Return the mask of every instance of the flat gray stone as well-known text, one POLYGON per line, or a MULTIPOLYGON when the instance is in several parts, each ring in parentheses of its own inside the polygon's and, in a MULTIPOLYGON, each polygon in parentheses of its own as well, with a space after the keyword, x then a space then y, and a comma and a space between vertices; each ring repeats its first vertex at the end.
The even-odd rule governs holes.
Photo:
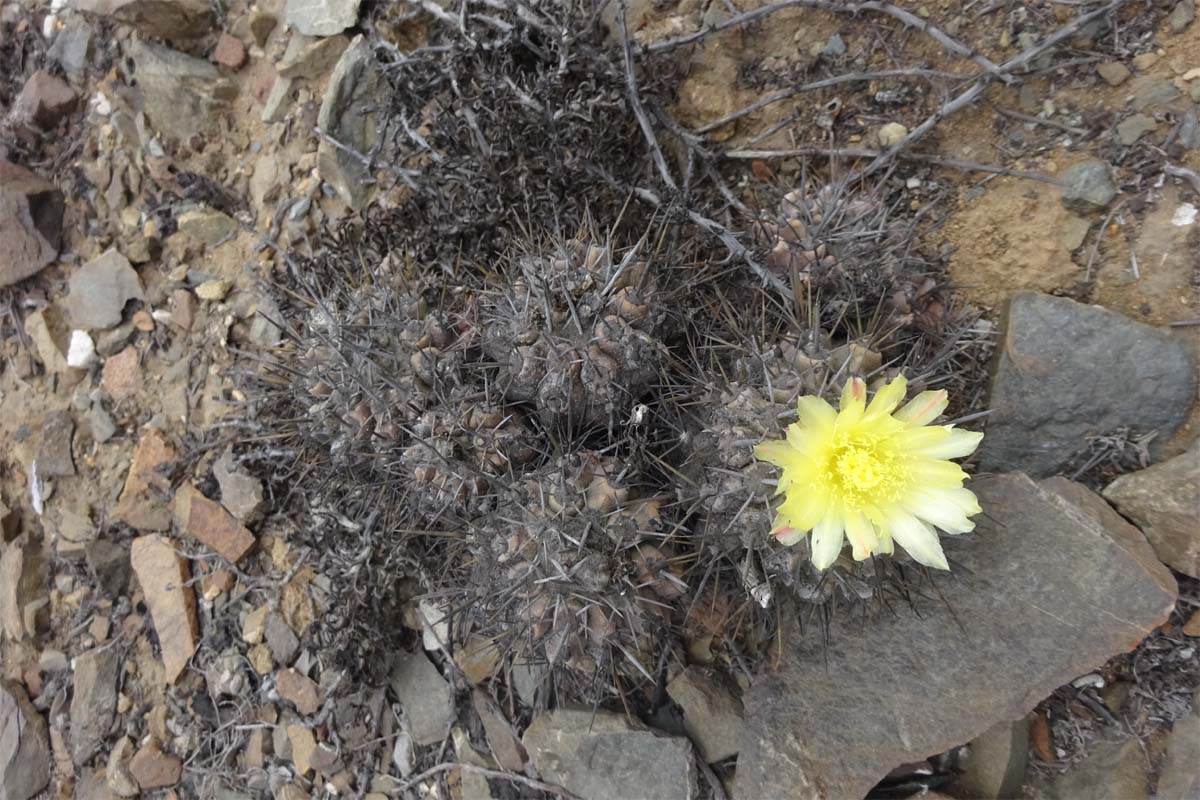
POLYGON ((1131 738, 1122 743, 1105 743, 1096 745, 1084 760, 1053 780, 1046 791, 1046 796, 1051 800, 1143 800, 1149 797, 1147 772, 1149 767, 1143 744, 1135 738, 1131 738))
POLYGON ((0 681, 0 800, 29 800, 43 790, 49 783, 51 771, 51 753, 47 738, 47 727, 45 721, 33 706, 20 685, 9 681, 0 681))
POLYGON ((1134 114, 1121 121, 1117 126, 1118 139, 1122 145, 1128 146, 1133 144, 1143 136, 1156 130, 1157 124, 1153 117, 1143 114, 1134 114))
POLYGON ((277 613, 270 613, 267 618, 265 628, 265 635, 266 641, 276 661, 286 666, 291 665, 298 653, 300 645, 299 639, 283 617, 277 613))
POLYGON ((318 165, 321 178, 331 184, 349 207, 357 211, 364 206, 370 194, 372 175, 359 156, 368 156, 381 138, 381 106, 385 84, 371 45, 360 35, 354 39, 338 61, 329 80, 318 116, 318 125, 327 136, 354 152, 350 153, 324 138, 319 142, 318 165))
POLYGON ((1168 739, 1166 754, 1161 767, 1156 794, 1157 800, 1194 800, 1200 796, 1200 771, 1197 767, 1197 757, 1200 753, 1200 690, 1193 697, 1192 713, 1174 723, 1168 739))
POLYGON ((205 35, 213 30, 215 18, 211 4, 206 0, 70 0, 69 5, 76 10, 108 17, 130 25, 151 36, 168 40, 197 38, 205 35))
POLYGON ((1196 16, 1196 5, 1195 0, 1178 0, 1168 17, 1167 22, 1168 26, 1172 33, 1178 34, 1184 32, 1194 20, 1196 16))
POLYGON ((1074 165, 1066 170, 1061 178, 1062 183, 1061 194, 1063 205, 1070 210, 1085 214, 1104 210, 1117 195, 1117 189, 1110 176, 1110 168, 1106 163, 1095 160, 1090 160, 1074 165))
POLYGON ((0 240, 5 244, 0 249, 0 287, 11 285, 31 276, 56 260, 61 243, 61 229, 64 206, 64 196, 54 185, 24 167, 0 159, 0 240))
POLYGON ((523 736, 523 742, 538 772, 544 780, 562 787, 585 800, 609 800, 613 798, 637 798, 641 800, 688 800, 699 797, 697 777, 691 742, 682 737, 673 737, 611 712, 563 708, 535 718, 523 736))
POLYGON ((287 49, 275 69, 280 78, 317 79, 329 73, 349 45, 349 39, 343 35, 315 39, 295 33, 289 42, 287 49))
POLYGON ((131 299, 145 300, 145 296, 139 276, 127 259, 114 249, 110 249, 78 269, 68 281, 69 294, 63 303, 73 324, 79 328, 94 329, 105 329, 118 325, 122 319, 124 306, 131 299))
POLYGON ((41 441, 37 451, 38 475, 48 477, 62 477, 76 475, 72 452, 72 442, 75 425, 70 412, 63 410, 50 413, 43 421, 41 441))
POLYGON ((667 693, 682 710, 684 730, 697 746, 706 762, 713 763, 738 754, 743 728, 743 709, 741 701, 726 684, 698 667, 688 667, 667 684, 667 693))
POLYGON ((418 745, 428 745, 440 742, 448 735, 450 725, 454 719, 453 699, 450 685, 423 653, 418 651, 413 653, 400 653, 389 680, 393 691, 397 697, 403 710, 407 729, 414 743, 418 745))
POLYGON ((998 800, 1007 800, 1018 797, 1025 778, 1028 759, 1029 737, 1029 717, 1024 717, 1012 722, 1006 721, 995 724, 969 744, 969 753, 962 765, 962 771, 950 788, 950 792, 956 797, 973 798, 994 798, 998 800))
POLYGON ((163 46, 138 40, 131 45, 129 52, 135 66, 134 75, 143 94, 145 113, 154 129, 168 136, 184 141, 213 128, 219 115, 237 95, 237 85, 225 78, 213 64, 163 46))
POLYGON ((88 651, 75 658, 73 695, 70 711, 70 737, 73 759, 76 766, 82 766, 101 750, 104 739, 113 723, 117 705, 117 681, 120 661, 118 652, 112 648, 88 651))
POLYGON ((738 798, 861 798, 892 769, 975 739, 997 723, 1021 718, 1059 686, 1129 650, 1169 616, 1176 600, 1176 583, 1137 530, 1118 519, 1106 528, 1102 501, 1075 483, 1067 494, 1080 493, 1084 508, 1057 490, 1058 483, 1039 485, 1016 473, 971 481, 983 508, 975 534, 943 538, 952 572, 933 576, 944 602, 927 586, 918 614, 901 603, 865 622, 856 615, 835 616, 825 644, 816 625, 799 634, 795 620, 786 618, 779 670, 758 677, 745 697, 746 727, 737 769, 738 798))
POLYGON ((1168 332, 1132 320, 1109 310, 1035 292, 1018 292, 1007 307, 993 378, 986 434, 979 448, 980 468, 995 471, 1022 471, 1035 476, 1047 476, 1062 468, 1086 443, 1088 434, 1106 434, 1120 428, 1159 432, 1159 440, 1163 440, 1185 420, 1196 393, 1195 366, 1183 342, 1168 332))
POLYGON ((284 16, 286 22, 301 33, 310 36, 333 36, 356 24, 361 0, 287 0, 284 16))
POLYGON ((1193 577, 1200 577, 1200 441, 1183 454, 1145 469, 1119 477, 1106 487, 1103 493, 1121 512, 1140 527, 1162 561, 1178 571, 1193 577))
POLYGON ((263 503, 263 490, 261 481, 235 466, 232 450, 228 449, 213 465, 213 474, 220 488, 221 504, 238 519, 244 522, 255 519, 263 503))

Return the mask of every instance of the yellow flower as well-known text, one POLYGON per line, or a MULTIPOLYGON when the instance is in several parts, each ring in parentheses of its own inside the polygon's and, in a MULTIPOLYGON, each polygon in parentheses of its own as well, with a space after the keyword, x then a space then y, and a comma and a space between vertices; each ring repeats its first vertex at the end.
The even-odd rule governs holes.
POLYGON ((773 535, 784 545, 794 545, 812 530, 812 563, 822 571, 834 562, 848 537, 854 558, 861 561, 874 554, 892 554, 896 542, 921 564, 948 570, 936 528, 952 534, 972 531, 975 525, 967 518, 981 511, 974 493, 962 487, 967 474, 949 459, 967 456, 975 450, 984 434, 954 429, 953 425, 928 425, 944 411, 948 400, 945 391, 925 391, 896 411, 906 392, 906 380, 901 376, 879 390, 867 406, 865 383, 858 377, 847 382, 838 411, 817 396, 799 399, 799 423, 788 426, 786 441, 765 441, 755 448, 756 457, 782 468, 777 493, 785 496, 773 525, 773 535))

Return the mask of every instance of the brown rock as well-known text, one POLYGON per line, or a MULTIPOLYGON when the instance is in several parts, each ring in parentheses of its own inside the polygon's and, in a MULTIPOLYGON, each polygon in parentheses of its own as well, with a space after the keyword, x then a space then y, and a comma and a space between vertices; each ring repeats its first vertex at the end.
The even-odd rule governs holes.
POLYGON ((140 331, 147 332, 152 332, 155 328, 155 322, 151 314, 143 309, 140 309, 133 314, 132 319, 135 328, 140 331))
POLYGON ((129 763, 129 772, 143 791, 176 785, 179 781, 182 773, 182 761, 176 756, 162 752, 158 745, 152 741, 138 750, 129 763))
POLYGON ((11 640, 19 641, 36 633, 27 629, 25 609, 40 603, 46 596, 46 567, 36 544, 27 542, 14 542, 6 547, 0 557, 0 628, 11 640))
POLYGON ((302 776, 308 775, 313 769, 311 760, 316 747, 316 742, 312 730, 302 724, 289 724, 286 729, 292 752, 292 760, 298 774, 302 776))
POLYGON ((1083 798, 1090 800, 1145 800, 1149 797, 1147 772, 1149 767, 1144 746, 1137 738, 1131 738, 1122 743, 1105 743, 1093 748, 1085 760, 1072 766, 1070 770, 1055 777, 1046 794, 1052 800, 1077 800, 1083 798))
POLYGON ((235 576, 229 570, 219 569, 203 576, 201 580, 201 591, 206 600, 212 601, 222 593, 227 593, 232 590, 236 582, 235 576))
POLYGON ((493 700, 478 687, 472 691, 473 706, 481 721, 489 747, 499 765, 504 769, 516 772, 523 771, 527 758, 524 748, 515 735, 510 724, 493 700))
POLYGON ((55 260, 61 245, 61 230, 64 205, 63 195, 54 185, 25 168, 0 159, 0 241, 5 243, 0 249, 0 287, 13 284, 35 274, 55 260))
POLYGON ((210 4, 204 0, 70 0, 69 5, 77 10, 109 17, 133 26, 142 32, 154 37, 170 40, 188 39, 204 36, 212 30, 214 18, 210 4))
POLYGON ((831 624, 826 638, 820 631, 800 633, 794 619, 785 622, 779 671, 759 677, 745 696, 746 724, 737 771, 738 795, 748 797, 862 797, 896 765, 916 761, 976 737, 998 722, 1020 718, 1057 687, 1132 647, 1169 616, 1177 596, 1174 579, 1128 525, 1108 527, 1049 485, 1039 486, 1021 474, 973 480, 972 486, 985 510, 975 535, 943 539, 954 574, 934 577, 941 600, 921 604, 920 614, 902 605, 869 621, 842 619, 831 624))
POLYGON ((37 472, 40 477, 64 477, 76 475, 76 468, 73 460, 72 445, 75 423, 68 411, 61 410, 50 413, 43 419, 41 429, 41 440, 37 449, 37 472))
POLYGON ((1181 630, 1185 635, 1193 637, 1200 637, 1200 610, 1196 610, 1191 615, 1189 619, 1184 623, 1181 630))
POLYGON ((997 798, 1004 800, 1017 797, 1024 780, 1027 766, 1029 745, 1029 721, 1027 716, 1014 722, 1000 722, 970 743, 968 755, 962 765, 961 772, 952 785, 952 794, 964 798, 997 798))
POLYGON ((249 552, 255 544, 254 536, 218 503, 208 499, 191 485, 184 485, 176 493, 174 506, 175 518, 181 528, 231 563, 235 563, 249 552))
POLYGON ((293 668, 280 669, 276 674, 276 682, 279 693, 282 698, 292 703, 301 714, 306 715, 314 714, 320 707, 320 691, 316 683, 309 678, 293 668))
POLYGON ((1128 80, 1132 73, 1122 62, 1103 62, 1097 66, 1097 72, 1103 80, 1111 86, 1118 86, 1128 80))
POLYGON ((171 296, 171 314, 172 322, 182 330, 187 331, 191 329, 194 319, 196 302, 193 294, 185 289, 176 289, 171 296))
POLYGON ((71 733, 72 757, 76 766, 81 766, 89 761, 99 750, 112 725, 117 709, 117 684, 120 666, 120 660, 117 652, 111 648, 91 650, 77 657, 75 661, 70 729, 71 733))
POLYGON ((1192 713, 1176 721, 1168 738, 1166 755, 1163 760, 1156 795, 1157 800, 1192 800, 1200 796, 1200 771, 1196 766, 1196 757, 1200 750, 1200 690, 1192 697, 1192 713))
POLYGON ((139 792, 138 784, 128 769, 134 752, 134 745, 130 737, 126 736, 119 739, 109 754, 106 770, 106 782, 109 789, 115 794, 120 797, 128 798, 137 796, 139 792))
POLYGON ((147 535, 135 539, 131 546, 131 565, 146 596, 146 603, 150 610, 162 652, 165 680, 172 684, 181 675, 196 649, 199 631, 193 590, 188 584, 190 573, 186 560, 178 556, 170 540, 158 535, 147 535))
POLYGON ((38 70, 29 77, 13 105, 12 113, 20 120, 33 123, 44 129, 53 128, 61 118, 68 114, 74 109, 77 99, 76 93, 64 82, 44 70, 38 70))
MULTIPOLYGON (((47 372, 54 374, 69 374, 71 370, 66 360, 71 333, 70 328, 63 314, 56 304, 52 304, 30 314, 25 321, 25 332, 31 339, 38 357, 47 372)), ((0 220, 0 228, 4 224, 0 220)))
POLYGON ((30 702, 24 691, 17 683, 0 680, 0 797, 4 800, 28 800, 43 790, 49 783, 51 768, 51 754, 45 721, 30 702))
POLYGON ((165 500, 170 494, 170 481, 158 471, 160 467, 174 460, 176 456, 175 450, 159 431, 149 431, 139 442, 134 454, 125 485, 116 505, 114 516, 119 520, 139 530, 164 531, 170 527, 171 511, 165 500))
POLYGON ((1173 568, 1192 577, 1200 577, 1200 442, 1183 454, 1138 472, 1121 476, 1104 489, 1104 496, 1115 504, 1122 514, 1131 519, 1140 527, 1162 561, 1173 568))
POLYGON ((237 38, 227 33, 221 33, 210 59, 218 64, 233 70, 237 70, 244 66, 247 60, 247 52, 244 44, 237 38))
POLYGON ((738 754, 743 726, 743 708, 741 702, 726 685, 707 672, 696 667, 688 667, 669 682, 667 691, 672 700, 683 710, 683 726, 706 762, 713 763, 738 754))
POLYGON ((133 395, 142 387, 142 374, 139 362, 139 354, 135 346, 129 346, 117 354, 106 359, 102 368, 101 385, 114 401, 119 402, 133 395))

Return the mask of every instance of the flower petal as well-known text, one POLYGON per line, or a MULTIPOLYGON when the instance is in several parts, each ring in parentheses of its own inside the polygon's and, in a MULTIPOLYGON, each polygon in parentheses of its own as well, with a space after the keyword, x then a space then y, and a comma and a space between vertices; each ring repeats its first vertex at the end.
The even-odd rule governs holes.
POLYGON ((907 388, 907 382, 905 376, 898 376, 878 391, 872 399, 866 410, 867 416, 879 416, 891 414, 904 398, 907 388))
POLYGON ((831 427, 835 421, 837 413, 830 404, 821 398, 813 396, 804 396, 799 398, 797 406, 801 425, 805 428, 821 430, 831 427))
POLYGON ((926 566, 944 570, 949 568, 936 533, 922 522, 911 515, 904 512, 893 515, 889 520, 889 525, 892 536, 915 560, 926 566))
POLYGON ((909 469, 913 483, 917 486, 936 489, 961 487, 963 482, 969 477, 958 464, 948 461, 920 457, 912 459, 909 469))
POLYGON ((806 532, 814 528, 825 516, 830 504, 829 495, 818 491, 806 491, 798 487, 794 490, 789 492, 785 500, 780 506, 778 510, 779 517, 783 519, 785 524, 799 529, 806 532))
POLYGON ((848 380, 845 385, 841 398, 839 407, 840 411, 845 412, 856 408, 861 409, 865 407, 866 389, 866 384, 861 378, 855 377, 848 380))
POLYGON ((982 511, 977 498, 972 491, 960 487, 958 488, 950 488, 938 490, 940 495, 944 497, 947 501, 952 502, 967 516, 972 516, 981 513, 982 511))
POLYGON ((929 458, 940 459, 960 458, 969 455, 975 451, 983 437, 984 433, 956 429, 951 426, 938 426, 949 431, 949 435, 943 442, 916 450, 916 454, 929 458))
POLYGON ((937 418, 945 409, 948 404, 948 397, 945 390, 923 392, 893 414, 898 419, 912 425, 925 425, 937 418))
POLYGON ((974 530, 975 524, 968 519, 954 499, 944 494, 956 490, 950 489, 917 489, 909 493, 902 502, 905 509, 925 522, 950 533, 964 533, 974 530))
POLYGON ((819 570, 824 570, 834 563, 842 549, 844 530, 841 515, 831 509, 813 530, 812 535, 812 563, 819 570))
POLYGON ((781 440, 766 440, 755 446, 754 451, 756 458, 786 469, 793 469, 798 467, 803 458, 799 452, 785 441, 781 440))
POLYGON ((806 535, 807 531, 800 529, 783 526, 773 529, 772 534, 781 545, 788 546, 793 546, 803 539, 806 535))
POLYGON ((846 534, 852 545, 854 559, 858 561, 866 560, 877 547, 878 542, 875 527, 861 511, 847 512, 844 520, 846 534))

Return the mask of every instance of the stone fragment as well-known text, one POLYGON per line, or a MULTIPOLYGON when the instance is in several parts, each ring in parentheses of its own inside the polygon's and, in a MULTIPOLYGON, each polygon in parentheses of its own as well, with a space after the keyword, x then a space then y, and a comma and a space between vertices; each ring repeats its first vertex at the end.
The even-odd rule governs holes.
POLYGON ((1123 145, 1128 146, 1132 145, 1143 136, 1156 130, 1157 124, 1153 117, 1143 114, 1134 114, 1121 121, 1117 126, 1117 134, 1119 142, 1123 145))
POLYGON ((293 34, 286 51, 276 66, 277 74, 283 78, 298 78, 310 80, 323 77, 332 70, 350 43, 348 37, 341 35, 315 39, 298 34, 293 34))
POLYGON ((157 430, 151 430, 143 436, 134 452, 132 461, 123 490, 118 500, 114 513, 115 518, 138 530, 164 531, 169 528, 172 514, 166 501, 170 496, 170 481, 159 469, 176 458, 174 447, 157 430))
POLYGON ((75 92, 64 82, 44 70, 37 70, 28 79, 13 104, 12 113, 19 120, 32 123, 43 129, 53 128, 60 120, 74 109, 77 99, 75 92))
POLYGON ((117 708, 117 684, 120 667, 119 653, 111 648, 100 648, 82 654, 75 658, 73 694, 70 710, 70 737, 73 760, 76 766, 82 766, 101 750, 104 740, 113 724, 117 708))
POLYGON ((30 314, 25 321, 25 331, 32 341, 35 350, 47 373, 56 374, 69 374, 70 368, 65 356, 69 351, 70 328, 56 304, 52 304, 30 314))
POLYGON ((92 364, 96 358, 95 344, 91 337, 83 330, 73 330, 71 335, 66 356, 67 366, 73 368, 86 368, 92 364))
POLYGON ((295 669, 288 668, 279 670, 276 674, 276 684, 280 697, 292 703, 300 714, 308 716, 316 713, 320 707, 320 692, 316 683, 295 669))
POLYGON ((37 469, 39 477, 62 477, 76 475, 76 470, 72 453, 72 443, 75 425, 70 413, 64 410, 50 413, 42 422, 41 439, 37 451, 37 469))
POLYGON ((0 683, 0 800, 30 800, 49 784, 52 758, 45 721, 31 703, 22 686, 3 679, 0 683))
POLYGON ((190 572, 186 560, 179 556, 169 540, 159 535, 145 535, 134 540, 131 547, 131 565, 145 594, 161 649, 164 669, 164 678, 168 684, 175 682, 185 669, 196 648, 199 633, 194 594, 189 582, 190 572))
POLYGON ((1061 177, 1062 186, 1061 193, 1063 205, 1070 210, 1083 214, 1101 211, 1107 208, 1117 194, 1117 188, 1112 181, 1108 165, 1099 161, 1091 160, 1076 164, 1067 169, 1061 177))
POLYGON ((10 543, 0 554, 0 628, 12 641, 20 641, 36 633, 27 624, 25 609, 42 604, 46 597, 47 567, 37 544, 26 540, 10 543))
POLYGON ((287 0, 284 16, 285 22, 302 34, 309 36, 333 36, 356 24, 361 0, 287 0))
POLYGON ((62 28, 55 37, 47 53, 48 58, 60 65, 65 73, 70 77, 78 79, 83 77, 92 55, 92 28, 81 15, 70 15, 65 20, 62 28))
POLYGON ((275 660, 284 665, 290 665, 294 660, 299 650, 299 639, 283 617, 277 613, 269 613, 266 619, 264 635, 271 654, 275 660))
POLYGON ((264 642, 267 618, 270 613, 270 607, 265 604, 247 613, 243 621, 242 628, 242 640, 248 644, 255 645, 264 642))
POLYGON ((728 687, 703 670, 695 667, 687 667, 668 683, 667 691, 672 700, 682 709, 684 730, 697 746, 706 762, 713 763, 736 755, 739 749, 743 726, 743 708, 741 702, 728 687))
POLYGON ((129 554, 126 548, 106 539, 99 539, 85 544, 85 560, 96 579, 96 583, 107 598, 114 599, 125 594, 131 568, 129 554))
POLYGON ((215 63, 235 71, 244 66, 247 60, 247 53, 245 45, 238 38, 227 33, 222 33, 218 39, 217 43, 212 53, 211 58, 215 63))
POLYGON ((1169 333, 1129 319, 1109 310, 1035 292, 1018 292, 1007 307, 992 383, 987 433, 979 449, 980 467, 995 471, 1018 470, 1040 477, 1059 470, 1087 444, 1087 436, 1127 428, 1143 431, 1157 430, 1163 440, 1184 421, 1196 392, 1195 368, 1184 344, 1169 333))
POLYGON ((127 735, 118 740, 109 754, 106 770, 106 782, 108 787, 115 795, 125 798, 136 797, 139 793, 139 786, 129 770, 129 766, 135 751, 133 742, 127 735))
POLYGON ((209 63, 163 46, 136 40, 128 50, 135 66, 135 76, 144 97, 144 111, 152 126, 159 132, 183 141, 208 130, 215 125, 218 114, 226 109, 237 93, 236 85, 222 76, 219 70, 209 63))
MULTIPOLYGON (((369 153, 381 140, 383 131, 378 99, 383 80, 373 47, 360 35, 354 39, 338 61, 329 80, 318 116, 318 124, 322 131, 345 147, 360 154, 369 153)), ((331 184, 351 209, 359 210, 367 203, 372 176, 360 159, 322 138, 318 150, 318 166, 321 178, 331 184)))
POLYGON ((472 704, 481 721, 489 747, 497 762, 502 768, 515 772, 520 772, 524 770, 526 759, 525 749, 515 735, 510 724, 493 700, 478 687, 472 690, 472 704))
POLYGON ((249 28, 256 44, 261 48, 265 45, 270 35, 278 25, 278 20, 276 16, 263 10, 256 8, 250 11, 249 28))
POLYGON ((295 79, 279 77, 273 83, 266 99, 263 104, 263 110, 261 116, 262 121, 269 124, 279 122, 286 118, 289 109, 289 105, 293 98, 293 91, 295 79))
POLYGON ((152 741, 139 749, 129 763, 129 772, 142 790, 152 790, 172 786, 178 783, 182 774, 182 760, 175 756, 164 752, 152 741))
POLYGON ((1192 710, 1189 715, 1176 721, 1170 732, 1167 742, 1166 754, 1161 767, 1156 794, 1156 800, 1194 800, 1200 796, 1200 769, 1197 769, 1196 758, 1200 751, 1200 690, 1193 695, 1192 710))
POLYGON ((1200 443, 1196 443, 1183 454, 1145 469, 1119 477, 1104 489, 1104 496, 1116 505, 1120 512, 1139 526, 1163 562, 1178 571, 1193 577, 1200 577, 1200 443))
POLYGON ((779 670, 758 677, 745 697, 746 727, 738 763, 738 797, 862 797, 892 769, 978 737, 996 723, 1021 718, 1054 689, 1133 647, 1171 614, 1176 594, 1174 579, 1131 525, 1108 527, 1097 521, 1098 509, 1057 492, 1054 484, 1039 486, 1021 474, 974 479, 971 486, 984 509, 974 535, 942 539, 954 574, 935 577, 940 600, 922 604, 918 612, 899 606, 872 619, 834 622, 826 636, 812 630, 801 636, 793 618, 785 622, 779 670))
POLYGON ((416 745, 429 745, 444 739, 454 718, 453 698, 450 685, 422 652, 400 653, 389 679, 391 687, 400 702, 407 724, 407 729, 416 745))
POLYGON ((227 449, 220 458, 214 463, 213 472, 221 491, 221 504, 238 519, 244 521, 252 521, 258 514, 263 504, 263 490, 261 481, 238 468, 234 461, 232 449, 227 449))
POLYGON ((1135 79, 1130 85, 1129 90, 1131 96, 1130 107, 1135 111, 1141 112, 1156 109, 1174 107, 1187 100, 1182 100, 1180 91, 1170 79, 1148 76, 1135 79))
MULTIPOLYGON (((235 220, 223 212, 208 208, 195 208, 184 212, 178 216, 178 230, 187 235, 197 242, 209 248, 215 247, 233 238, 237 234, 238 226, 235 220)), ((201 299, 212 299, 201 296, 201 299)))
POLYGON ((0 250, 0 287, 11 285, 31 276, 56 260, 61 243, 64 200, 62 193, 52 184, 24 167, 9 162, 0 158, 0 240, 6 244, 0 250))
POLYGON ((1067 250, 1074 251, 1082 245, 1090 228, 1089 220, 1070 214, 1064 222, 1059 238, 1060 241, 1067 250))
POLYGON ((112 18, 132 26, 149 36, 169 40, 189 39, 204 36, 212 30, 215 19, 210 4, 204 0, 69 0, 69 5, 76 10, 112 18))
POLYGON ((245 672, 245 659, 236 649, 231 648, 212 661, 211 665, 205 670, 205 681, 209 692, 215 696, 231 696, 236 697, 242 695, 247 687, 245 672))
POLYGON ((136 394, 142 385, 142 373, 139 361, 140 357, 138 350, 133 346, 129 346, 120 352, 106 359, 101 372, 101 386, 115 402, 120 402, 136 394))
POLYGON ((1132 73, 1123 63, 1115 61, 1110 62, 1104 62, 1097 66, 1097 72, 1103 80, 1111 86, 1118 86, 1128 80, 1132 73))
POLYGON ((252 533, 219 504, 209 499, 188 483, 176 492, 174 504, 175 519, 179 527, 230 562, 235 564, 253 548, 255 539, 252 533))
POLYGON ((1175 34, 1183 33, 1196 18, 1196 5, 1195 0, 1178 0, 1167 18, 1167 24, 1170 31, 1175 34))
POLYGON ((886 148, 892 147, 904 139, 909 133, 907 128, 903 125, 895 122, 884 124, 878 131, 877 136, 880 146, 886 148))
POLYGON ((288 724, 287 729, 287 737, 291 747, 291 758, 298 774, 302 776, 306 776, 313 770, 311 760, 316 747, 316 741, 311 729, 302 724, 288 724))
POLYGON ((1007 800, 1018 797, 1025 778, 1029 745, 1029 717, 1024 717, 1014 722, 1000 722, 990 728, 970 743, 969 752, 962 764, 962 771, 948 790, 956 797, 969 798, 995 798, 999 800, 1007 800))
MULTIPOLYGON (((523 736, 523 742, 535 767, 544 780, 559 786, 586 800, 601 800, 624 797, 648 800, 687 800, 700 797, 692 745, 686 738, 665 735, 617 713, 584 709, 561 708, 533 720, 523 736)), ((744 795, 757 798, 770 795, 744 795)))
POLYGON ((63 303, 74 325, 86 329, 107 329, 119 324, 122 320, 124 306, 131 299, 144 300, 145 296, 139 276, 126 258, 113 248, 78 269, 68 281, 69 294, 63 303))
POLYGON ((1149 797, 1147 773, 1149 766, 1142 743, 1135 738, 1131 738, 1122 743, 1108 743, 1095 746, 1085 760, 1055 778, 1046 793, 1049 800, 1077 800, 1082 797, 1091 800, 1145 800, 1149 797))

